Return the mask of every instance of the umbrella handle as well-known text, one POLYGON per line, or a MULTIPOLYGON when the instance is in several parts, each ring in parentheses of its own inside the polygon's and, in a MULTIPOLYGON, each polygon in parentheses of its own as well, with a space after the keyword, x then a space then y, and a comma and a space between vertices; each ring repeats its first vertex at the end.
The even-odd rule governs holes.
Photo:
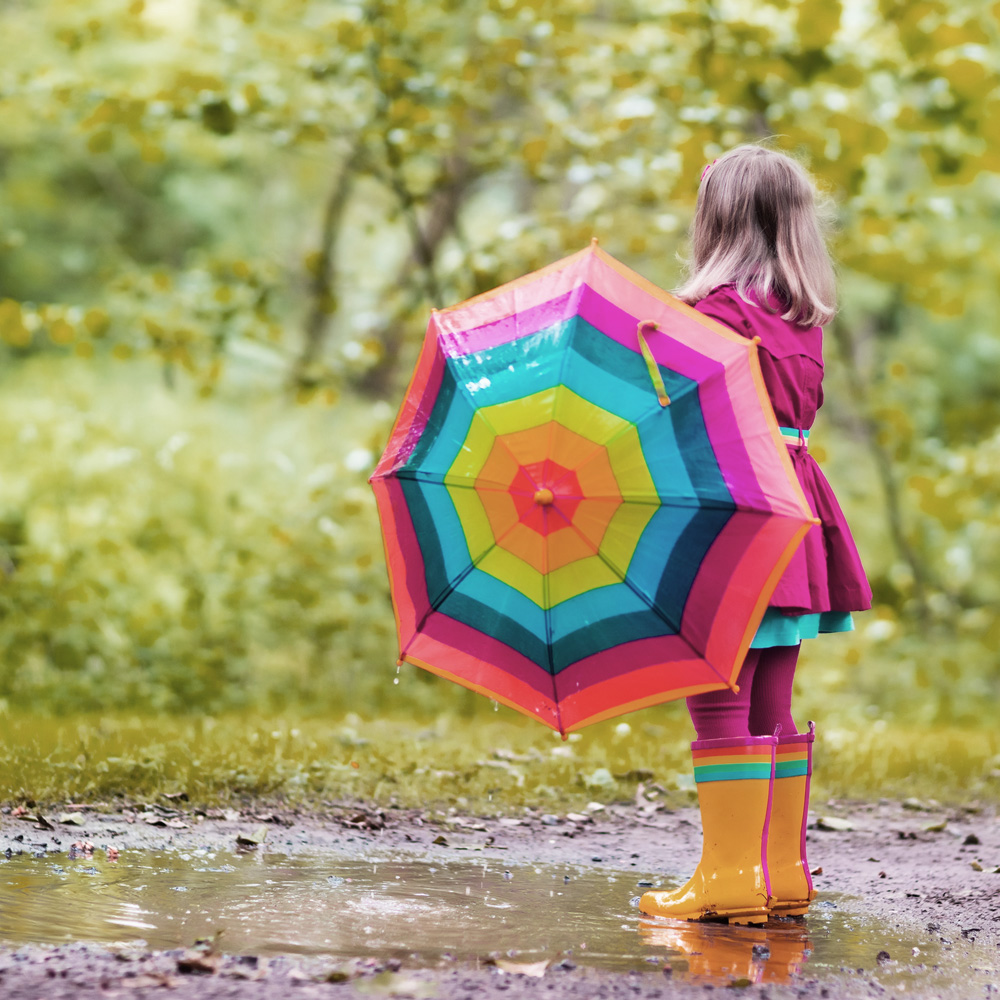
POLYGON ((643 320, 637 324, 637 336, 641 353, 645 362, 661 408, 669 405, 670 401, 666 391, 664 381, 647 342, 644 331, 647 327, 654 331, 658 329, 657 321, 643 320))

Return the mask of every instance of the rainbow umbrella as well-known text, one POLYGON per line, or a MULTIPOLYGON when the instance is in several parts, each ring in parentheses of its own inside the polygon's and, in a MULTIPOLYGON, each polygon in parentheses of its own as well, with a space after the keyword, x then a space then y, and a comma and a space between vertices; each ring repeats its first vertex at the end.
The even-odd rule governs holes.
POLYGON ((650 284, 595 244, 579 253, 430 317, 422 352, 383 457, 371 478, 381 516, 402 663, 410 662, 540 719, 561 733, 650 704, 735 685, 735 677, 776 582, 813 519, 795 476, 760 375, 755 345, 650 284))

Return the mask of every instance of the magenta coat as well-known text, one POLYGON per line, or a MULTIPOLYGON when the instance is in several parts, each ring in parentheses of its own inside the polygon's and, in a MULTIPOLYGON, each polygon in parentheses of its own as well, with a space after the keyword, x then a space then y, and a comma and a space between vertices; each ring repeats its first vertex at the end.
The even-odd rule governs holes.
MULTIPOLYGON (((769 603, 790 615, 832 611, 859 611, 871 608, 872 592, 848 525, 832 489, 807 447, 789 445, 789 453, 799 481, 814 514, 822 523, 810 529, 779 582, 769 603)), ((823 399, 822 327, 800 327, 743 300, 732 285, 722 285, 698 302, 694 308, 748 338, 760 336, 759 357, 763 377, 778 423, 787 428, 810 429, 823 399)))

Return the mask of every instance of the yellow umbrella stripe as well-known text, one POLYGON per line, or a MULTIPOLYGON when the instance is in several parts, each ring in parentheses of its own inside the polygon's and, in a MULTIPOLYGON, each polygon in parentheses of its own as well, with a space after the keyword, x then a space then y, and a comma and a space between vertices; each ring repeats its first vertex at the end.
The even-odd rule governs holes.
POLYGON ((630 426, 629 422, 588 401, 561 384, 518 399, 485 407, 477 411, 497 434, 511 434, 548 423, 554 420, 598 445, 630 426))
POLYGON ((490 522, 479 496, 475 490, 467 488, 453 488, 449 485, 447 488, 462 526, 471 559, 476 562, 496 541, 490 522))
POLYGON ((638 432, 634 425, 628 425, 609 442, 606 447, 611 467, 621 493, 623 497, 648 499, 652 504, 656 500, 657 490, 650 474, 642 448, 638 432))

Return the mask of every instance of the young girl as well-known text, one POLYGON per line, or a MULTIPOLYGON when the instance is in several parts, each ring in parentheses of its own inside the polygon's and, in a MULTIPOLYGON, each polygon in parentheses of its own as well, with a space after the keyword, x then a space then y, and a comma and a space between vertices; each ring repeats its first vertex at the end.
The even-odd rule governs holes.
POLYGON ((803 915, 815 895, 805 855, 805 831, 814 726, 800 734, 790 712, 793 678, 801 640, 853 628, 850 612, 869 609, 872 594, 847 524, 830 486, 808 450, 809 429, 823 400, 822 326, 835 315, 835 279, 819 222, 813 185, 801 165, 787 156, 759 146, 739 146, 722 156, 703 171, 693 226, 689 279, 677 294, 697 310, 749 338, 759 337, 759 358, 764 380, 796 474, 819 524, 810 530, 779 582, 738 677, 739 694, 723 691, 693 696, 687 703, 698 737, 692 748, 703 830, 703 856, 690 882, 675 892, 646 892, 639 903, 642 912, 685 919, 725 919, 737 923, 762 923, 771 915, 803 915))

